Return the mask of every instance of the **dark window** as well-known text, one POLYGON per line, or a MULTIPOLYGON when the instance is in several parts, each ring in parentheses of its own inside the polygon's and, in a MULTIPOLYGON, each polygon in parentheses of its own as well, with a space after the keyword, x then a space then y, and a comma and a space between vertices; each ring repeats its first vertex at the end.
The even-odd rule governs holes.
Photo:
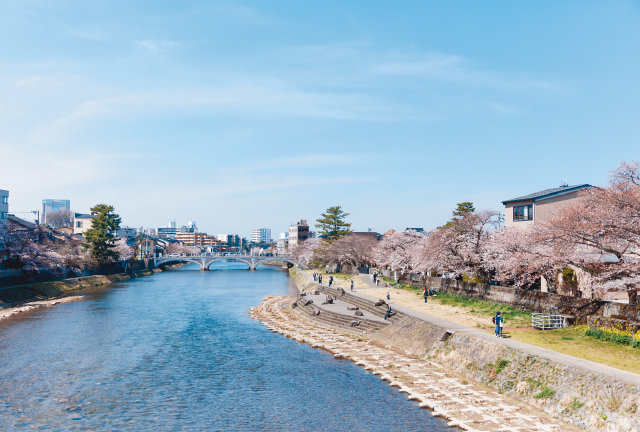
POLYGON ((529 221, 533 220, 533 205, 528 205, 524 206, 513 206, 513 221, 529 221))

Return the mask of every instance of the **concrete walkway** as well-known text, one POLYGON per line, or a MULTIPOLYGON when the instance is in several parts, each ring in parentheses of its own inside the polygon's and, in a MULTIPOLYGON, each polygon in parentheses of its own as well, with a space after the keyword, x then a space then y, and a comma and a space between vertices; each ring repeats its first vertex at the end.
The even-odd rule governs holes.
POLYGON ((309 299, 313 300, 313 304, 319 308, 326 311, 342 315, 348 316, 355 319, 364 319, 377 322, 386 323, 386 321, 379 317, 374 315, 369 312, 362 310, 363 314, 362 316, 356 316, 354 310, 350 310, 349 308, 354 308, 354 306, 336 298, 332 304, 321 304, 326 301, 327 295, 325 294, 314 295, 312 294, 308 294, 301 299, 309 299))
MULTIPOLYGON (((626 383, 640 386, 640 375, 608 366, 603 364, 572 356, 555 351, 511 339, 501 339, 497 338, 492 334, 480 329, 475 329, 401 306, 394 305, 392 300, 391 304, 393 309, 407 315, 446 329, 451 332, 459 332, 473 335, 491 342, 502 345, 544 358, 548 359, 561 364, 599 374, 607 376, 626 383)), ((386 295, 386 287, 377 286, 371 282, 369 275, 362 275, 361 273, 360 277, 370 288, 379 289, 381 294, 380 299, 386 295)), ((353 295, 371 301, 377 301, 378 299, 356 292, 352 292, 353 295)))

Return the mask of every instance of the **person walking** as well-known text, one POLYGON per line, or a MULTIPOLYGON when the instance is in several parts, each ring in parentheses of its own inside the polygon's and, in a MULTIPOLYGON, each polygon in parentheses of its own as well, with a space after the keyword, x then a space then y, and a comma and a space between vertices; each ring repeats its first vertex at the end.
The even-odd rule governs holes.
POLYGON ((317 276, 318 276, 316 272, 313 273, 313 279, 315 283, 317 280, 317 276))
POLYGON ((329 282, 328 286, 331 287, 333 282, 333 276, 330 276, 329 278, 329 282))
POLYGON ((373 280, 374 284, 378 285, 377 284, 377 274, 375 271, 373 274, 373 280))
POLYGON ((318 276, 318 283, 321 284, 322 284, 322 276, 320 273, 318 276))
POLYGON ((387 292, 386 297, 387 303, 390 302, 390 296, 389 292, 387 292))
POLYGON ((498 311, 492 320, 495 326, 495 336, 499 338, 503 337, 502 336, 503 318, 500 312, 498 311))
POLYGON ((428 297, 429 291, 426 286, 425 288, 424 286, 423 292, 424 302, 427 303, 428 303, 428 297))
POLYGON ((351 280, 350 285, 350 290, 353 291, 354 289, 354 282, 355 281, 351 280))

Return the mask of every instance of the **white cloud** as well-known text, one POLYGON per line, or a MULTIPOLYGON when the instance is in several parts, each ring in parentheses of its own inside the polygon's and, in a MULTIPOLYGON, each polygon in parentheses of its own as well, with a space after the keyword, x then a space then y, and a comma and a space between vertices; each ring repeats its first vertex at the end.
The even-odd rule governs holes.
POLYGON ((175 41, 157 40, 148 40, 139 40, 134 42, 135 46, 140 49, 154 54, 159 54, 165 52, 170 49, 177 47, 181 45, 180 43, 175 41))

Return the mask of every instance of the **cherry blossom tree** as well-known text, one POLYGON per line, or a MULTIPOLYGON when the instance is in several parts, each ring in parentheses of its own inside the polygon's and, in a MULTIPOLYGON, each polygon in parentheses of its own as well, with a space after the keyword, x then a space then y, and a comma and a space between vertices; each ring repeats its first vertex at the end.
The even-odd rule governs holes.
POLYGON ((290 247, 288 251, 296 263, 304 267, 308 266, 313 263, 316 259, 316 252, 321 248, 320 240, 316 238, 310 238, 290 247))
POLYGON ((395 271, 399 271, 403 273, 414 269, 416 264, 416 249, 418 244, 424 241, 425 235, 412 230, 406 230, 404 231, 392 231, 384 235, 374 250, 374 260, 378 266, 388 268, 395 271))
POLYGON ((640 164, 636 162, 630 163, 623 162, 611 173, 609 186, 601 188, 591 188, 582 192, 580 198, 563 208, 551 219, 540 225, 539 235, 553 248, 555 254, 566 262, 589 272, 594 279, 594 289, 601 294, 608 291, 627 291, 630 304, 638 304, 638 293, 640 281, 640 164))
POLYGON ((378 243, 377 239, 370 236, 366 236, 350 234, 318 249, 318 253, 320 258, 325 262, 333 262, 341 264, 349 264, 357 267, 369 265, 373 260, 373 253, 374 247, 378 243))
POLYGON ((125 261, 131 260, 134 256, 134 248, 128 244, 126 238, 119 238, 115 243, 114 251, 116 252, 120 260, 127 260, 125 261))
POLYGON ((483 259, 491 231, 498 227, 498 212, 484 210, 486 211, 470 212, 446 225, 435 230, 426 237, 426 244, 413 250, 421 254, 416 258, 418 263, 413 265, 423 273, 433 271, 440 272, 444 271, 453 273, 458 276, 463 275, 471 276, 481 280, 487 280, 489 276, 489 269, 483 259))

